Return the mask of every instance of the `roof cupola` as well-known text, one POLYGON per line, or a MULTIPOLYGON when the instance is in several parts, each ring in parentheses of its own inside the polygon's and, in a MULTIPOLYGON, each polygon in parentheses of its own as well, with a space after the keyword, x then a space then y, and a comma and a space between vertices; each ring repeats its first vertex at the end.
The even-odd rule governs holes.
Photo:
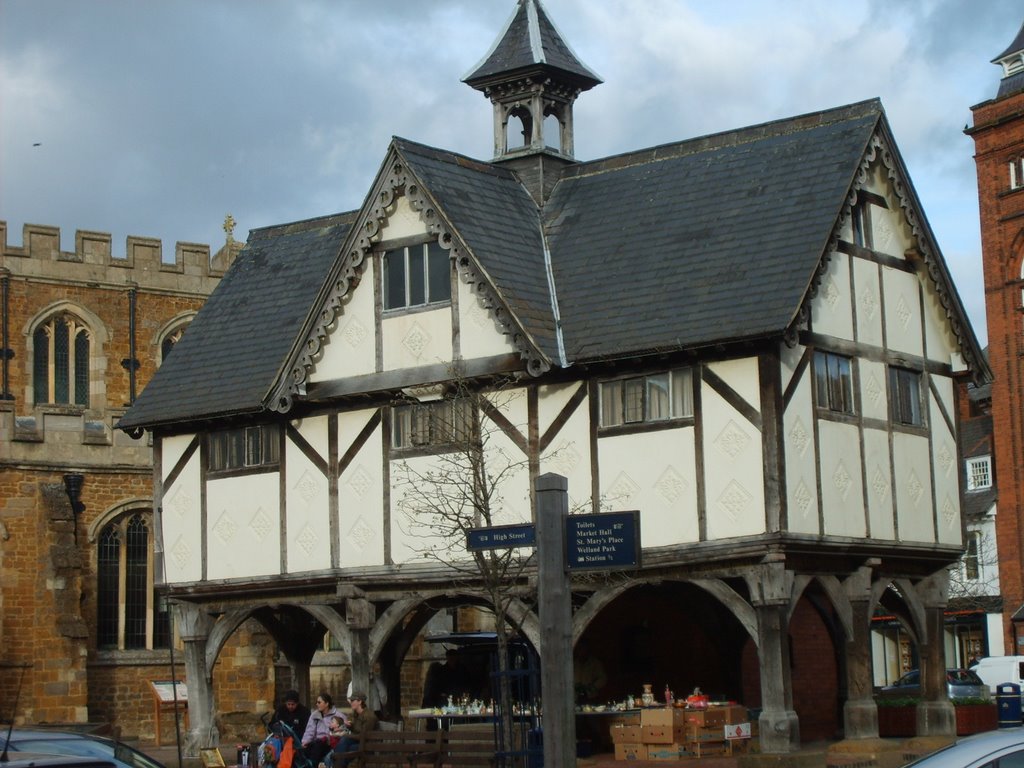
POLYGON ((999 65, 1003 68, 1003 76, 997 96, 997 99, 1019 91, 1024 90, 1024 25, 1022 25, 1015 38, 1006 50, 993 59, 992 63, 999 65))
POLYGON ((462 81, 489 97, 494 107, 494 158, 500 160, 540 153, 553 153, 569 160, 573 158, 573 131, 572 108, 577 95, 602 81, 581 63, 557 31, 539 0, 518 0, 517 7, 494 44, 479 64, 462 81))

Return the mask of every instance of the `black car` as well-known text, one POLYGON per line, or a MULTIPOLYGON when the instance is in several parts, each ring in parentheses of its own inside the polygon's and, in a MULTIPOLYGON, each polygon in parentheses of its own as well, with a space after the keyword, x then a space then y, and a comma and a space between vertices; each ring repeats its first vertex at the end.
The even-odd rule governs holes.
MULTIPOLYGON (((93 768, 93 762, 112 763, 115 768, 166 768, 162 764, 128 745, 113 739, 89 733, 43 729, 16 728, 11 731, 9 741, 7 730, 0 730, 0 753, 6 748, 8 755, 8 765, 21 758, 20 753, 30 753, 33 758, 37 758, 36 768, 57 768, 39 761, 47 761, 59 756, 73 756, 77 758, 86 758, 84 768, 93 768)), ((69 767, 72 761, 65 761, 69 767)))

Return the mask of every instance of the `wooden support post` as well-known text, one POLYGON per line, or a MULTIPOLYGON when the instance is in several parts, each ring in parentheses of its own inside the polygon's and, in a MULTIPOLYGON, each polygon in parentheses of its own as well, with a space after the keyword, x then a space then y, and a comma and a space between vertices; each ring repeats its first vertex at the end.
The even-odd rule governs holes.
POLYGON ((568 514, 567 479, 559 475, 549 473, 539 476, 536 483, 537 515, 538 598, 542 645, 540 649, 543 699, 543 753, 545 766, 571 766, 576 764, 576 741, 573 679, 571 588, 565 568, 565 519, 568 514))

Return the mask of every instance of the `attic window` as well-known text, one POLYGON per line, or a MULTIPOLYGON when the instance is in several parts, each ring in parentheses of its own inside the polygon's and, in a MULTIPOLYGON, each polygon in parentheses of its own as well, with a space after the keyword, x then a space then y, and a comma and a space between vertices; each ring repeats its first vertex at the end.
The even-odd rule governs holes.
POLYGON ((992 487, 991 461, 991 456, 982 456, 968 459, 966 463, 967 485, 967 491, 974 491, 987 489, 992 487))
POLYGON ((451 267, 447 252, 434 240, 425 243, 403 247, 387 251, 383 254, 383 301, 385 310, 399 309, 451 301, 451 267))

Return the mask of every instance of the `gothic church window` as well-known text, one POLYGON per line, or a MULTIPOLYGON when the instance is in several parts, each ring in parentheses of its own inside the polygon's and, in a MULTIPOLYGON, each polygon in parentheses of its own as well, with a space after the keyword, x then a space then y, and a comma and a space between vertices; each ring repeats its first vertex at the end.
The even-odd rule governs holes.
POLYGON ((425 243, 389 250, 383 255, 383 301, 385 310, 408 308, 451 301, 451 267, 447 252, 435 241, 425 243))
POLYGON ((149 514, 134 510, 103 526, 98 536, 97 561, 97 614, 96 631, 97 647, 101 649, 142 649, 165 648, 169 645, 170 627, 168 609, 157 599, 153 583, 154 561, 152 533, 149 514))
POLYGON ((161 364, 167 359, 171 352, 182 337, 188 325, 182 325, 165 335, 160 344, 160 356, 161 364))
POLYGON ((89 329, 71 314, 63 313, 51 317, 33 332, 33 395, 35 404, 63 404, 89 406, 89 377, 91 338, 89 329))

